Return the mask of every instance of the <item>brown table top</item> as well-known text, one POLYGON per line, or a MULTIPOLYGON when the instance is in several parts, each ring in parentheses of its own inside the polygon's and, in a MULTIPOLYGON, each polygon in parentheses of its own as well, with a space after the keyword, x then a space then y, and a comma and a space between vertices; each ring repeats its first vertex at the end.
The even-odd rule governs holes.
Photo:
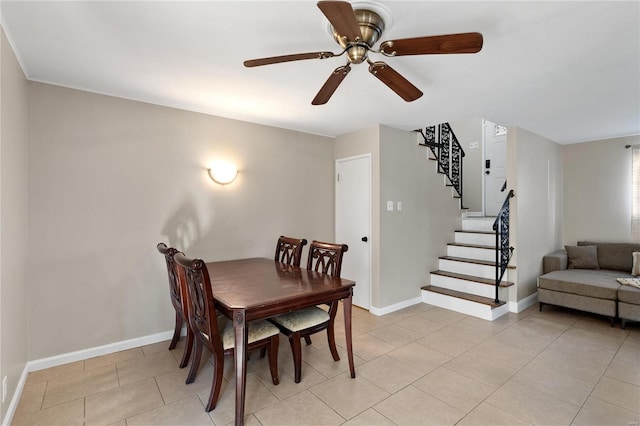
POLYGON ((248 311, 261 311, 265 317, 272 310, 279 311, 297 309, 304 306, 312 306, 325 300, 330 300, 332 294, 347 292, 354 286, 355 282, 347 279, 332 277, 324 274, 285 264, 266 258, 252 258, 247 259, 213 262, 206 262, 215 299, 223 307, 229 310, 240 309, 248 311))

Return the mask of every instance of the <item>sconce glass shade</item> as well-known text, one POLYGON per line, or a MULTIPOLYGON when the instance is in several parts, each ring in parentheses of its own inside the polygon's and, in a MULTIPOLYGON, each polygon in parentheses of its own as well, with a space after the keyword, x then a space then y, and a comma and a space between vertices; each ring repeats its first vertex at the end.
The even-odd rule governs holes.
POLYGON ((234 181, 237 175, 237 169, 233 166, 229 164, 224 163, 222 164, 218 164, 213 167, 208 169, 208 173, 211 179, 215 182, 219 184, 224 185, 228 184, 234 181))

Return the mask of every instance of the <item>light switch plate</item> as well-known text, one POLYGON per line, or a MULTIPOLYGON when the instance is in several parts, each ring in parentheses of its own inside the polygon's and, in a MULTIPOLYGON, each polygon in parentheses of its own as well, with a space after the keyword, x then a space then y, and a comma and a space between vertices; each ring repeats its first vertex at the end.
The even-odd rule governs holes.
POLYGON ((387 201, 387 211, 393 211, 394 209, 394 205, 393 201, 387 201))

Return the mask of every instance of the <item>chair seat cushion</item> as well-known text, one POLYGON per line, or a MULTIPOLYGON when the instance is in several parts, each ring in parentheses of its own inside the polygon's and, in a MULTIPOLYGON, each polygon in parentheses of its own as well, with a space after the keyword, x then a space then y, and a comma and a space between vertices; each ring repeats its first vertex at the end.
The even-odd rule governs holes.
POLYGON ((310 307, 279 315, 275 317, 271 318, 272 321, 293 332, 300 331, 320 324, 329 321, 330 318, 328 312, 318 307, 310 307))
MULTIPOLYGON (((256 320, 248 322, 248 344, 279 334, 279 329, 267 320, 256 320)), ((218 318, 218 329, 221 330, 223 346, 224 351, 225 350, 235 347, 235 335, 233 326, 233 322, 224 316, 220 315, 218 318)))

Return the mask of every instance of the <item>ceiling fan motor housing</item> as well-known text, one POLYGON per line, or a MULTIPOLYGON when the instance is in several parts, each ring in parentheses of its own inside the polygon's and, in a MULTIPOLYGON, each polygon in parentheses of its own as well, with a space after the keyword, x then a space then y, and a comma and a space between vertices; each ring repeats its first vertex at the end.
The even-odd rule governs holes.
POLYGON ((385 27, 384 20, 377 13, 367 9, 356 9, 354 12, 362 37, 359 41, 350 40, 336 32, 335 28, 332 27, 333 35, 335 39, 344 49, 348 49, 346 53, 350 63, 357 64, 364 62, 367 58, 368 50, 380 39, 385 27))

